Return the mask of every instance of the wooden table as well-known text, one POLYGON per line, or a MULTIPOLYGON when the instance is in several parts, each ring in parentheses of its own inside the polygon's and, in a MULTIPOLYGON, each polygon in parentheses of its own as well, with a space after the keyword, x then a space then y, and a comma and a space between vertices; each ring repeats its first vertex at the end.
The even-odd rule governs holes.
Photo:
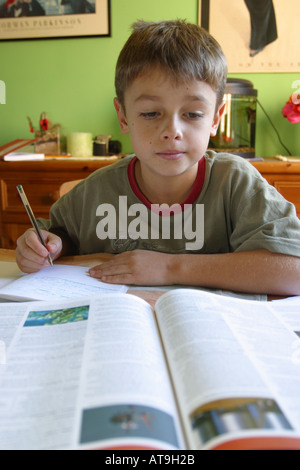
POLYGON ((0 247, 0 261, 2 261, 15 262, 16 260, 15 256, 15 252, 13 250, 1 249, 0 247))

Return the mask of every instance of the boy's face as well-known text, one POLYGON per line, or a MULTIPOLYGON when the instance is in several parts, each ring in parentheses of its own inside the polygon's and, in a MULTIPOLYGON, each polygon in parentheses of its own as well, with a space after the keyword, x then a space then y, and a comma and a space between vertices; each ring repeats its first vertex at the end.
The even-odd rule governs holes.
POLYGON ((168 75, 156 69, 135 79, 125 93, 125 111, 116 98, 115 104, 122 132, 130 135, 132 147, 142 166, 158 176, 178 176, 190 171, 196 174, 198 163, 207 150, 209 139, 216 134, 220 119, 224 109, 222 104, 216 112, 216 94, 209 84, 199 81, 192 81, 178 84, 171 80, 168 75))

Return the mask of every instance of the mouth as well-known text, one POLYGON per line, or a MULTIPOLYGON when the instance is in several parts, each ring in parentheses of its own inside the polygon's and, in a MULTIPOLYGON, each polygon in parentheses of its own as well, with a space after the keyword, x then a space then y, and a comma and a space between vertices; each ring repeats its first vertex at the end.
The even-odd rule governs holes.
POLYGON ((169 160, 173 161, 181 159, 185 154, 185 152, 184 151, 174 150, 164 150, 166 151, 156 152, 156 155, 165 160, 169 160))

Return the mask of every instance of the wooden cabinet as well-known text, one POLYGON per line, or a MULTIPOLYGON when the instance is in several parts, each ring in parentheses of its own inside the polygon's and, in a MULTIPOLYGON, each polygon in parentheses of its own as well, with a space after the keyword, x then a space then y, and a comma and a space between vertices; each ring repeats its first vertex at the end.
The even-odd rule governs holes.
POLYGON ((115 159, 103 159, 84 160, 69 160, 65 159, 57 160, 48 160, 37 162, 30 161, 24 162, 6 162, 0 161, 0 248, 15 248, 17 239, 27 228, 31 227, 28 216, 17 191, 16 186, 21 184, 24 189, 36 217, 42 217, 47 218, 49 214, 49 210, 52 205, 58 198, 60 186, 65 182, 84 178, 99 168, 113 163, 115 159))
MULTIPOLYGON (((49 160, 38 162, 6 162, 0 161, 0 248, 15 248, 17 239, 27 228, 31 227, 27 214, 15 187, 19 184, 23 186, 36 217, 48 217, 50 208, 57 199, 60 186, 65 182, 84 178, 99 168, 113 163, 115 160, 109 158, 105 160, 69 160, 65 159, 59 160, 49 160)), ((276 187, 283 196, 295 204, 299 218, 300 216, 300 163, 281 162, 267 158, 264 162, 253 162, 253 164, 267 180, 271 184, 276 187)))
POLYGON ((262 162, 253 162, 253 164, 269 183, 275 187, 284 197, 295 205, 298 217, 300 218, 300 162, 283 162, 272 159, 266 159, 262 162))

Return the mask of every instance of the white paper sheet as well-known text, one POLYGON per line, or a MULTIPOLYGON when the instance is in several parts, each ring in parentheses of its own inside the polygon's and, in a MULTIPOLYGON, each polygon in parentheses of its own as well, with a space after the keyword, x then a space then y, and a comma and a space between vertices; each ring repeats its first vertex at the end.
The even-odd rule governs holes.
POLYGON ((56 265, 52 267, 45 268, 38 272, 33 274, 25 274, 10 283, 0 290, 0 298, 15 300, 45 300, 68 299, 84 297, 88 296, 90 297, 103 294, 117 292, 126 292, 128 287, 121 285, 116 285, 104 283, 96 279, 92 278, 88 275, 89 267, 62 265, 56 265))

